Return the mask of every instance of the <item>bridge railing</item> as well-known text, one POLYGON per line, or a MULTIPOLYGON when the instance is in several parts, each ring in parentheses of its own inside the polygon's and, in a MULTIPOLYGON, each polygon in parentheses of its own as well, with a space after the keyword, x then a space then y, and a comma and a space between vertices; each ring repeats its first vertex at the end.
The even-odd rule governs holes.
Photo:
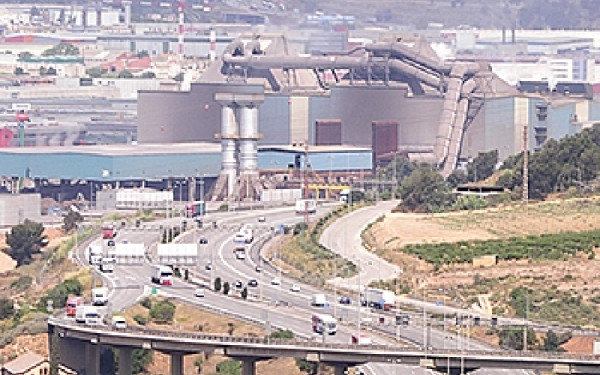
POLYGON ((113 335, 118 334, 125 336, 135 336, 146 339, 163 340, 171 338, 175 339, 196 340, 200 343, 212 344, 220 346, 235 346, 233 344, 246 344, 259 347, 267 346, 274 349, 278 348, 317 349, 329 351, 344 351, 351 350, 355 352, 369 352, 376 351, 390 353, 405 353, 426 354, 432 357, 459 357, 463 356, 476 357, 488 357, 492 356, 532 358, 565 360, 600 361, 600 355, 571 354, 554 352, 493 350, 465 350, 445 349, 421 350, 406 346, 378 345, 365 345, 334 343, 327 343, 290 339, 292 340, 242 336, 233 336, 222 334, 211 334, 131 327, 124 329, 114 329, 109 326, 90 326, 75 323, 54 317, 49 317, 49 324, 73 330, 95 334, 104 333, 113 335))

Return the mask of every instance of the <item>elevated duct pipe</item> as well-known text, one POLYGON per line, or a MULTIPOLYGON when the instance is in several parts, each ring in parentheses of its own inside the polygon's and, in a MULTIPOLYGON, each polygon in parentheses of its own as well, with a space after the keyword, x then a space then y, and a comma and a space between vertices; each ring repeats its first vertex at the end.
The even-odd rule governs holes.
MULTIPOLYGON (((457 119, 457 113, 464 76, 467 70, 465 66, 461 64, 457 64, 453 68, 448 81, 448 88, 446 93, 438 131, 436 138, 436 143, 434 149, 434 154, 438 163, 438 167, 446 169, 445 163, 450 162, 448 156, 451 145, 452 136, 456 126, 462 127, 464 123, 464 118, 461 124, 457 119)), ((455 168, 453 164, 452 169, 455 168)))
POLYGON ((448 147, 448 154, 442 170, 442 176, 448 177, 456 167, 461 147, 464 131, 464 126, 469 103, 467 98, 462 98, 457 105, 457 110, 448 147))

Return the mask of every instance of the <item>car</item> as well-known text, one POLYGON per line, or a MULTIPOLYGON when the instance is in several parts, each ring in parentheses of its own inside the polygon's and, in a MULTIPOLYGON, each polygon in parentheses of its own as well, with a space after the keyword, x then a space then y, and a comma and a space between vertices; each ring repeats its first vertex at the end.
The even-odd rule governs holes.
POLYGON ((264 216, 259 216, 257 220, 262 223, 262 222, 266 222, 266 217, 264 216))
POLYGON ((243 285, 243 283, 239 280, 237 280, 234 285, 236 285, 234 286, 238 289, 242 289, 243 285))
POLYGON ((297 284, 293 284, 290 289, 290 291, 295 292, 300 292, 300 288, 297 284))
POLYGON ((272 285, 279 285, 281 284, 281 280, 277 277, 276 277, 272 279, 271 282, 272 285))
POLYGON ((199 240, 199 244, 208 244, 208 239, 205 237, 201 237, 199 240))
POLYGON ((255 269, 257 273, 258 271, 259 273, 262 271, 262 267, 261 267, 257 265, 255 269))
POLYGON ((348 305, 352 303, 351 302, 350 298, 346 296, 342 296, 339 301, 340 304, 344 304, 348 305))
POLYGON ((197 297, 203 297, 205 296, 204 289, 196 289, 194 295, 197 297))
POLYGON ((118 315, 112 317, 112 327, 116 329, 126 329, 127 327, 127 323, 124 317, 122 316, 118 316, 118 315))
POLYGON ((212 265, 211 263, 207 263, 205 267, 205 270, 209 271, 212 270, 212 265))
POLYGON ((257 287, 258 285, 258 283, 256 279, 251 279, 250 281, 249 279, 248 286, 253 287, 257 287))
POLYGON ((115 241, 113 240, 108 240, 107 242, 107 246, 112 247, 116 246, 115 245, 115 241))

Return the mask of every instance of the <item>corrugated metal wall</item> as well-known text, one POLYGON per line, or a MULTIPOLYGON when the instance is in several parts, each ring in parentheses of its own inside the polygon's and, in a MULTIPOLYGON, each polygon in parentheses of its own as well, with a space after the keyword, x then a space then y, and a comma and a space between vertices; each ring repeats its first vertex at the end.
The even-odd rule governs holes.
POLYGON ((372 124, 372 147, 374 154, 376 160, 381 157, 398 151, 398 123, 391 121, 374 121, 372 124))

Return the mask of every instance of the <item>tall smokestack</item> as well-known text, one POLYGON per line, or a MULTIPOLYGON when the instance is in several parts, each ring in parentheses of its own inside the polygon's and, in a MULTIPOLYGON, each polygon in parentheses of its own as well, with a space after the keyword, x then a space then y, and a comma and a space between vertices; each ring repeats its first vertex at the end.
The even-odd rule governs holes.
POLYGON ((210 42, 209 49, 209 59, 212 63, 216 58, 216 31, 212 28, 210 29, 209 38, 209 44, 210 42))
POLYGON ((125 1, 123 2, 124 10, 124 22, 126 27, 130 27, 131 23, 131 1, 125 1))
POLYGON ((183 57, 184 34, 184 0, 180 0, 178 7, 179 18, 178 31, 178 53, 180 57, 183 57))
POLYGON ((102 20, 101 22, 102 16, 102 10, 100 6, 98 6, 96 10, 96 26, 100 28, 102 25, 102 20))

